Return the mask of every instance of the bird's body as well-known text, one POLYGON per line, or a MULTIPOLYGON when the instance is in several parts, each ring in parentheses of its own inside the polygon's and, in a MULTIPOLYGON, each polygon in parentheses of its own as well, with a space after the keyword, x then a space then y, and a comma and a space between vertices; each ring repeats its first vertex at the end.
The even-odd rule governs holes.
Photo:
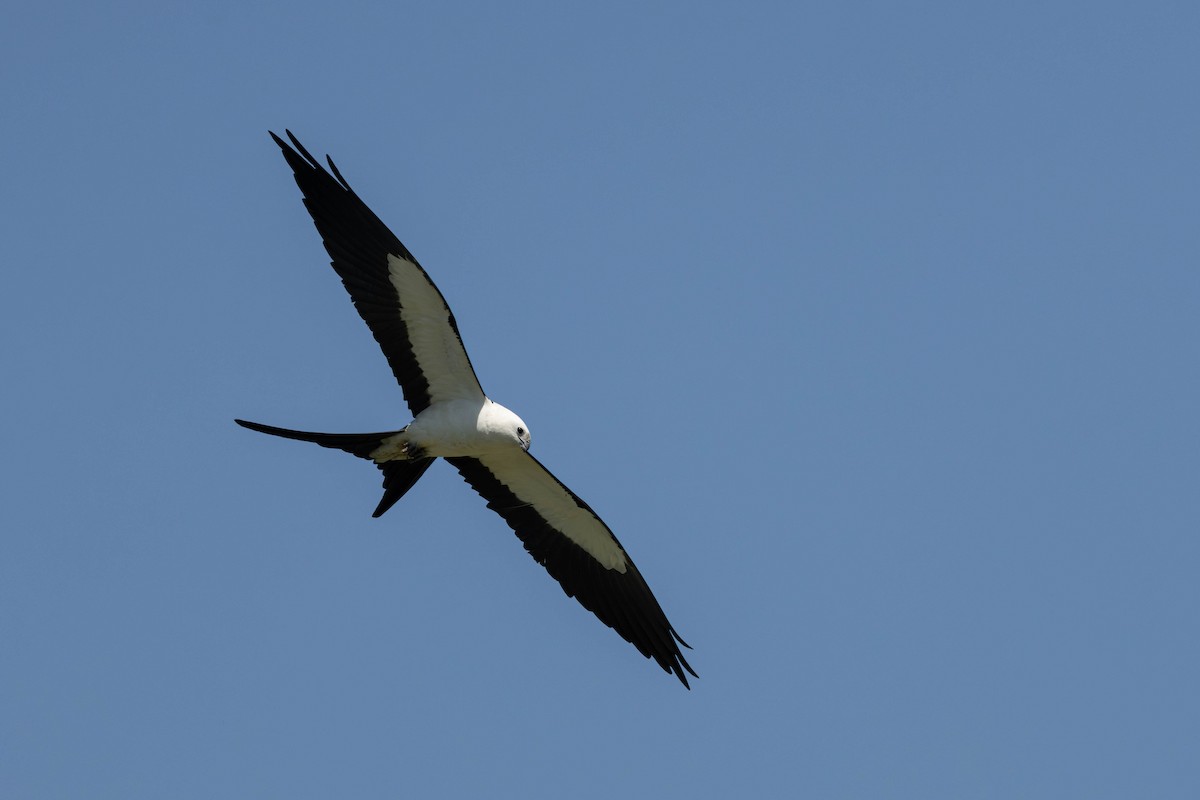
POLYGON ((384 495, 374 513, 378 517, 400 499, 437 458, 445 458, 510 526, 536 561, 543 565, 568 594, 687 686, 686 672, 696 676, 679 649, 680 639, 627 553, 596 513, 529 454, 530 429, 516 414, 485 396, 461 341, 457 324, 440 292, 407 249, 352 191, 330 160, 328 172, 288 133, 294 148, 272 134, 294 172, 309 211, 352 301, 378 342, 404 392, 414 419, 402 429, 375 433, 345 434, 305 432, 238 420, 244 428, 339 449, 375 463, 384 475, 384 495))
POLYGON ((423 410, 404 430, 383 441, 378 449, 370 453, 371 459, 378 463, 422 457, 435 457, 478 456, 514 448, 528 449, 530 435, 524 422, 507 408, 485 397, 480 400, 456 399, 436 403, 423 410))

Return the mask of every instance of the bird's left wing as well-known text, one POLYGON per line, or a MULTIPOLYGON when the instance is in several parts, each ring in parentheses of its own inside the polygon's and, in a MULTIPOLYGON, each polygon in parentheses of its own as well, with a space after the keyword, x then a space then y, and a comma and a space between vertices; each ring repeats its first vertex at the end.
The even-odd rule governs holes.
POLYGON ((688 646, 677 634, 642 576, 614 535, 585 502, 567 488, 525 450, 513 450, 476 457, 452 457, 447 459, 515 532, 527 550, 560 584, 564 591, 638 649, 688 686, 686 673, 697 676, 683 656, 679 645, 688 646))
POLYGON ((433 402, 455 399, 482 399, 484 395, 461 340, 456 321, 439 290, 409 251, 357 195, 330 160, 328 172, 288 130, 291 146, 271 132, 293 172, 306 206, 353 304, 381 347, 415 417, 433 402))

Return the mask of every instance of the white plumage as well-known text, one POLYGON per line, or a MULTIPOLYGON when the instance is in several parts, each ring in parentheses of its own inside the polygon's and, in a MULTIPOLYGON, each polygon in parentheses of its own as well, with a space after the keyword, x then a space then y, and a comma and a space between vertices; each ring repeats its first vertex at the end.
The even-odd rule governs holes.
POLYGON ((511 527, 532 556, 559 582, 565 592, 688 687, 686 674, 696 675, 682 655, 679 645, 687 646, 674 630, 642 576, 615 536, 592 509, 528 453, 531 440, 528 426, 513 412, 487 398, 471 365, 454 318, 443 297, 417 260, 351 189, 330 160, 328 171, 288 132, 292 147, 273 134, 294 174, 334 268, 385 355, 412 411, 413 421, 400 430, 360 434, 335 434, 298 431, 238 420, 243 427, 278 436, 312 442, 372 460, 384 474, 384 494, 374 514, 378 517, 401 498, 437 458, 445 458, 511 527))

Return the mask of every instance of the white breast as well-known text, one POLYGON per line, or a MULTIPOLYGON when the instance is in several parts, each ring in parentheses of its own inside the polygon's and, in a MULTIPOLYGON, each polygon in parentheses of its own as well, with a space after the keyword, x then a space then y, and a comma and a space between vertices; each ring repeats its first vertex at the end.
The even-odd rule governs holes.
POLYGON ((522 449, 516 432, 518 427, 526 429, 522 420, 506 408, 485 398, 482 402, 466 399, 435 403, 420 413, 406 431, 409 443, 423 450, 426 455, 443 457, 474 456, 511 448, 522 449))

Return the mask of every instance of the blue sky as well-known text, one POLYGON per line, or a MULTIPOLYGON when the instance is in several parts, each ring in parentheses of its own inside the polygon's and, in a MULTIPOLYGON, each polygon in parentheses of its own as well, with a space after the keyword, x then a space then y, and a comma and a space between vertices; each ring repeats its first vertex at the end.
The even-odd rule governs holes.
POLYGON ((1200 159, 1200 12, 1193 3, 822 4, 215 3, 26 4, 0 30, 5 271, 1 300, 4 494, 0 516, 0 794, 12 798, 447 797, 1195 798, 1200 792, 1200 541, 1200 159), (340 169, 429 270, 454 309, 485 390, 531 423, 534 453, 603 516, 633 555, 683 637, 700 678, 688 693, 566 597, 451 468, 439 464, 382 520, 369 517, 380 495, 377 471, 352 457, 237 429, 234 416, 312 430, 378 430, 408 422, 399 390, 332 271, 268 129, 289 129, 340 169))

